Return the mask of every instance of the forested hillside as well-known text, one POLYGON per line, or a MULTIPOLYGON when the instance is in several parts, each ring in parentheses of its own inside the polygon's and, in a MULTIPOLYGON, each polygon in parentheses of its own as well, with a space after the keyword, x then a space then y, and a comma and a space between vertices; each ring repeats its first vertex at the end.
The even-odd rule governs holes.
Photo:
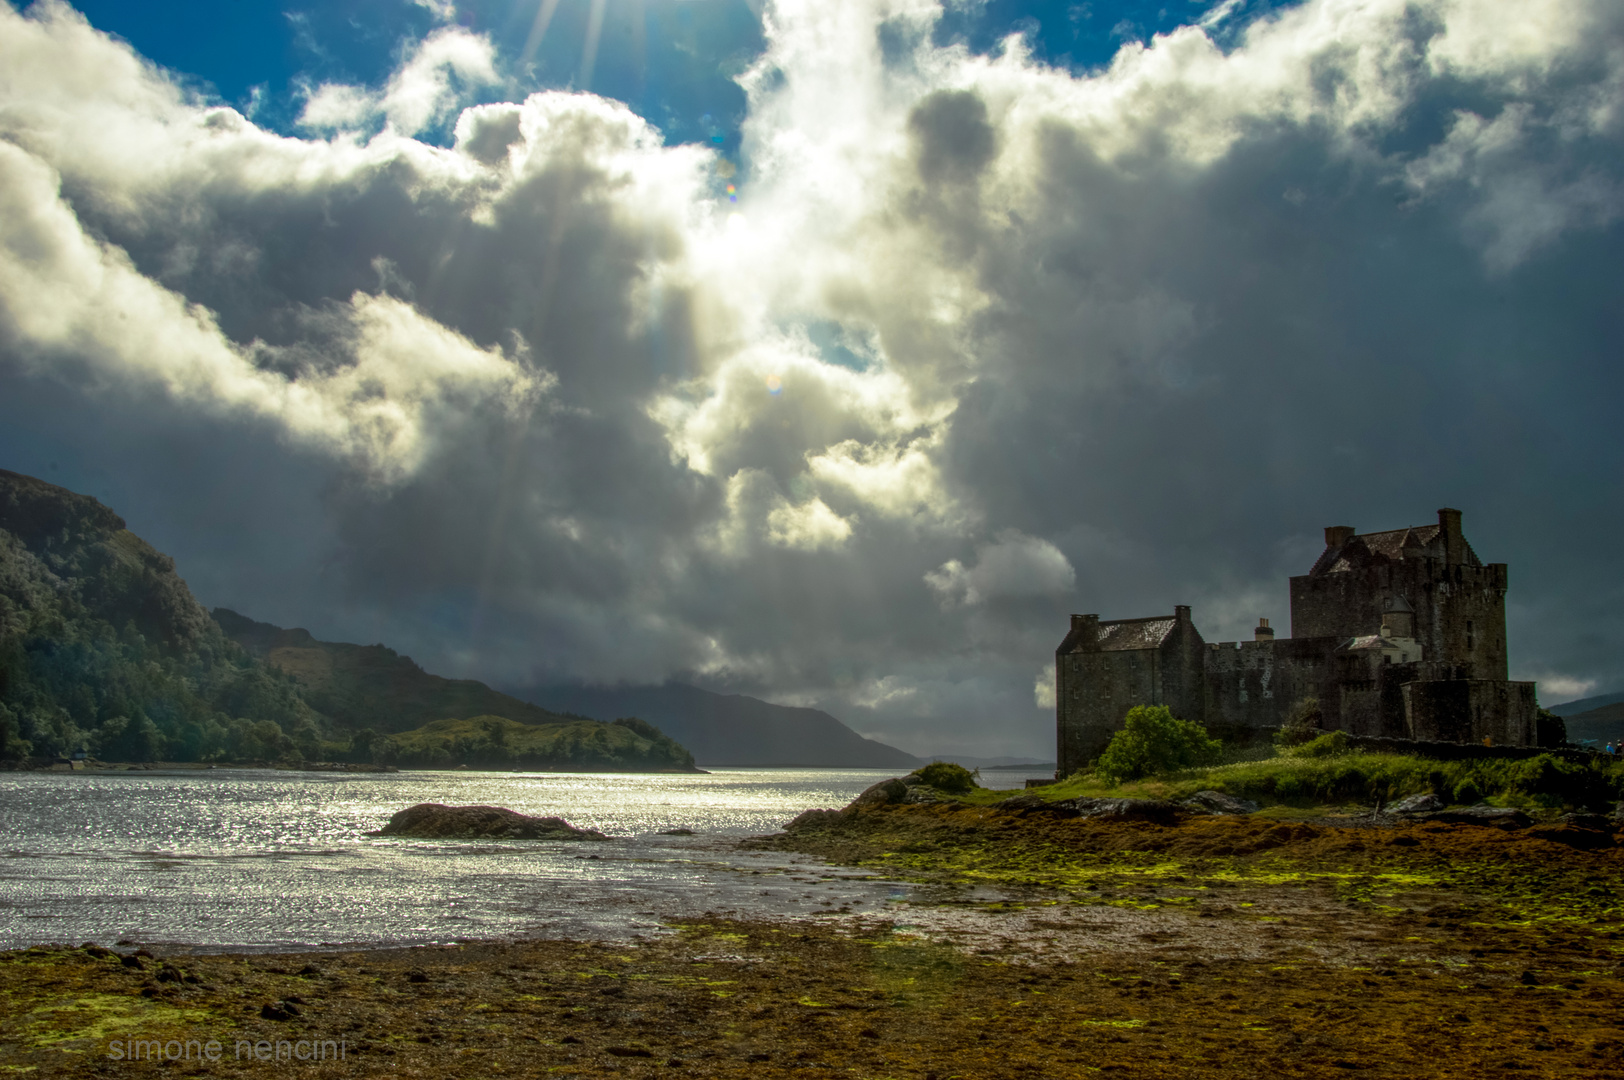
POLYGON ((195 599, 169 558, 126 529, 123 519, 95 500, 27 476, 0 470, 0 761, 13 763, 83 752, 108 761, 267 761, 335 759, 429 767, 494 765, 602 770, 693 768, 689 752, 646 722, 628 718, 612 724, 549 712, 473 681, 440 679, 387 647, 321 643, 302 630, 285 630, 221 609, 212 617, 195 599))
POLYGON ((0 470, 0 758, 16 759, 86 750, 103 758, 133 760, 269 759, 319 751, 322 720, 302 698, 292 680, 261 664, 228 639, 192 595, 170 559, 127 530, 121 518, 95 500, 20 474, 0 470))
POLYGON ((218 608, 212 614, 230 638, 278 672, 293 678, 304 698, 373 761, 415 767, 472 766, 615 770, 693 768, 692 754, 652 725, 630 717, 607 723, 574 714, 552 711, 499 692, 475 680, 452 680, 428 673, 412 660, 383 645, 364 645, 319 641, 303 628, 285 629, 218 608))

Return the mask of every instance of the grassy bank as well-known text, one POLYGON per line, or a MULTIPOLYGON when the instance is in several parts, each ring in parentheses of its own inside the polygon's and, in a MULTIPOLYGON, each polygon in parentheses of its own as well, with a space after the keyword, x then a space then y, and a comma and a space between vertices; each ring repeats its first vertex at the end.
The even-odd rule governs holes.
MULTIPOLYGON (((1441 761, 1417 756, 1337 751, 1335 742, 1325 738, 1298 751, 1259 760, 1196 769, 1116 784, 1089 772, 1034 791, 1050 801, 1083 797, 1134 797, 1180 799, 1203 790, 1214 790, 1263 803, 1293 806, 1374 804, 1378 799, 1389 802, 1412 794, 1433 793, 1450 803, 1469 804, 1484 801, 1530 809, 1605 809, 1624 795, 1624 764, 1598 758, 1586 764, 1547 755, 1526 759, 1494 758, 1463 761, 1441 761)), ((979 788, 962 796, 972 803, 988 806, 1009 794, 979 788)))

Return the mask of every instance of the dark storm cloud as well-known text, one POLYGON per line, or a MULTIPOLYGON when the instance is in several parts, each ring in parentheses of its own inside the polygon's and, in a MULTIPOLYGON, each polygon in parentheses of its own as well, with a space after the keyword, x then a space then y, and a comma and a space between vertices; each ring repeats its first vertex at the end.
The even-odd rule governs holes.
POLYGON ((328 94, 333 127, 345 109, 389 127, 372 139, 284 140, 195 101, 57 6, 0 15, 0 199, 0 345, 9 468, 63 458, 180 563, 204 600, 344 638, 387 641, 433 668, 498 681, 687 679, 829 709, 863 730, 919 751, 1041 752, 1051 736, 1042 680, 1069 610, 1140 616, 1190 602, 1209 640, 1243 635, 1258 615, 1285 620, 1285 575, 1307 569, 1327 523, 1373 529, 1428 522, 1439 505, 1460 506, 1480 555, 1512 564, 1512 661, 1547 697, 1623 682, 1607 539, 1619 531, 1620 443, 1605 408, 1617 395, 1620 139, 1618 17, 1602 4, 1516 5, 1466 3, 1315 2, 1259 23, 1218 49, 1195 28, 1123 52, 1111 69, 1083 79, 1009 53, 993 59, 930 46, 928 3, 784 3, 769 9, 769 50, 744 78, 750 182, 734 205, 708 151, 670 146, 627 109, 587 95, 552 94, 464 111, 451 151, 406 138, 410 118, 450 115, 460 86, 491 60, 488 43, 453 27, 411 52, 387 86, 328 94))

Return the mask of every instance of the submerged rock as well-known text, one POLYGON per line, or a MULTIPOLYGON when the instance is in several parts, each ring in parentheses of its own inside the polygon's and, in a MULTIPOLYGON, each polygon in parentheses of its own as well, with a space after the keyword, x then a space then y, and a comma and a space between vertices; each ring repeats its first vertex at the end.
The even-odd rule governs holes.
POLYGON ((1181 801, 1179 805, 1185 809, 1199 813, 1241 815, 1256 813, 1261 807, 1255 802, 1212 790, 1203 790, 1181 801))
POLYGON ((607 836, 594 830, 575 828, 559 817, 533 817, 503 808, 490 806, 451 806, 424 802, 397 812, 383 828, 367 835, 425 838, 497 839, 607 840, 607 836))

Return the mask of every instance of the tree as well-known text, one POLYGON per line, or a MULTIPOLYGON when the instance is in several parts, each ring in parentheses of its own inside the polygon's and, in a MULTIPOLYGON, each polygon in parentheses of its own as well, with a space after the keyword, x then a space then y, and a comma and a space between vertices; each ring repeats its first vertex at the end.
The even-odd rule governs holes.
POLYGON ((1167 707, 1139 705, 1129 710, 1122 729, 1115 734, 1095 765, 1095 772, 1113 783, 1209 764, 1215 761, 1221 749, 1220 741, 1210 738, 1202 725, 1175 717, 1167 707))

